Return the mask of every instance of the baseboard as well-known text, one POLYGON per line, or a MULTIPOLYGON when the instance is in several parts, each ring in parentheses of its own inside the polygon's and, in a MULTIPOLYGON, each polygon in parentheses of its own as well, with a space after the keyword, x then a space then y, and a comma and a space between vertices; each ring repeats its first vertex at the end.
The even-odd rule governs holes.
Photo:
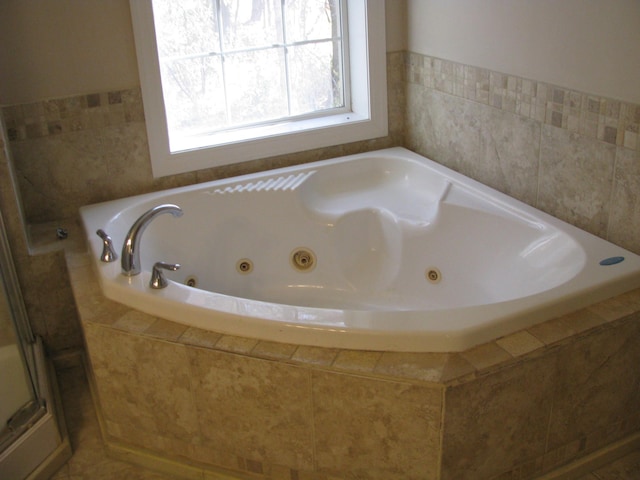
POLYGON ((599 468, 609 464, 633 451, 640 449, 640 431, 606 446, 586 456, 580 458, 538 478, 538 480, 577 480, 599 468))
POLYGON ((120 443, 107 440, 105 444, 108 456, 111 458, 130 463, 163 474, 183 479, 187 479, 200 480, 204 478, 207 480, 254 480, 265 477, 262 476, 251 476, 238 472, 231 472, 221 469, 210 467, 191 465, 187 463, 173 460, 152 452, 144 451, 136 447, 127 446, 120 443))

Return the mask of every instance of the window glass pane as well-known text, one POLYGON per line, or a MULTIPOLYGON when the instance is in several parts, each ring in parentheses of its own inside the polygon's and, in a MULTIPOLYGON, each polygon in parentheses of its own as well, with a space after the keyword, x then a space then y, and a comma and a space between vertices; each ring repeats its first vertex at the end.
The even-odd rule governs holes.
POLYGON ((153 0, 153 9, 159 58, 205 53, 219 50, 219 43, 214 2, 210 0, 153 0))
POLYGON ((330 114, 329 110, 346 107, 343 65, 343 47, 341 16, 341 0, 150 0, 154 19, 168 134, 171 146, 184 145, 189 137, 197 137, 239 127, 260 126, 285 120, 292 116, 316 117, 330 114))
POLYGON ((184 134, 195 133, 223 128, 226 124, 226 111, 224 90, 221 72, 221 57, 198 57, 163 63, 161 74, 169 131, 178 131, 184 134))
POLYGON ((241 53, 230 55, 225 59, 225 74, 227 81, 227 96, 232 124, 247 123, 252 123, 281 118, 288 115, 286 85, 283 48, 262 51, 241 53))
POLYGON ((343 84, 341 76, 341 58, 339 45, 334 42, 323 42, 297 46, 288 48, 291 101, 292 115, 299 115, 315 111, 341 107, 344 103, 343 96, 343 84))
POLYGON ((223 39, 223 50, 233 50, 269 46, 282 42, 282 16, 280 0, 220 0, 220 21, 222 25, 223 39))
POLYGON ((305 41, 309 40, 326 39, 340 36, 340 23, 339 0, 285 0, 285 16, 287 43, 305 41))

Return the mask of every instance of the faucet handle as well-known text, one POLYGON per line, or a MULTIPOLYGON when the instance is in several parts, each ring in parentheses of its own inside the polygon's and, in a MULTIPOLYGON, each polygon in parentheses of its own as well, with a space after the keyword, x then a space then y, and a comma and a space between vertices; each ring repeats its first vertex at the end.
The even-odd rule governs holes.
POLYGON ((165 288, 168 284, 168 282, 164 276, 163 270, 168 270, 175 271, 180 268, 180 264, 171 264, 163 262, 156 262, 153 267, 150 281, 149 286, 153 289, 160 289, 165 288))
POLYGON ((112 240, 110 236, 106 234, 105 230, 99 229, 95 232, 103 241, 103 251, 100 257, 100 261, 108 263, 116 261, 118 257, 113 246, 112 240))

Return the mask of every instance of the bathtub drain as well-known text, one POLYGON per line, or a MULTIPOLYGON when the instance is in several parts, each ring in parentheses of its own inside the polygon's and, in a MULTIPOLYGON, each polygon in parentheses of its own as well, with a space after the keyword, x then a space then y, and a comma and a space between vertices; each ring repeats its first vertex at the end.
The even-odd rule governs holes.
POLYGON ((307 272, 313 270, 316 264, 316 258, 314 253, 310 249, 304 248, 298 248, 293 250, 290 257, 290 261, 294 269, 307 272))
POLYGON ((186 285, 190 287, 196 287, 198 282, 197 279, 197 277, 192 275, 187 277, 184 282, 185 284, 186 285))

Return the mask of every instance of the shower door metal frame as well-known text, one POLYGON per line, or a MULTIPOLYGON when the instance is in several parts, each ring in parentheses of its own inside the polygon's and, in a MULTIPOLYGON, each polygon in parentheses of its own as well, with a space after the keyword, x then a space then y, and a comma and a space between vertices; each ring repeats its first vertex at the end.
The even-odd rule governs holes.
POLYGON ((71 449, 63 422, 59 423, 58 418, 62 415, 50 378, 55 376, 45 356, 41 339, 35 336, 30 327, 6 233, 3 216, 0 211, 0 279, 3 284, 1 294, 6 294, 8 305, 15 329, 20 353, 28 374, 32 396, 30 401, 17 411, 9 421, 11 432, 3 439, 0 451, 0 477, 33 480, 42 480, 50 477, 71 455, 71 449))

